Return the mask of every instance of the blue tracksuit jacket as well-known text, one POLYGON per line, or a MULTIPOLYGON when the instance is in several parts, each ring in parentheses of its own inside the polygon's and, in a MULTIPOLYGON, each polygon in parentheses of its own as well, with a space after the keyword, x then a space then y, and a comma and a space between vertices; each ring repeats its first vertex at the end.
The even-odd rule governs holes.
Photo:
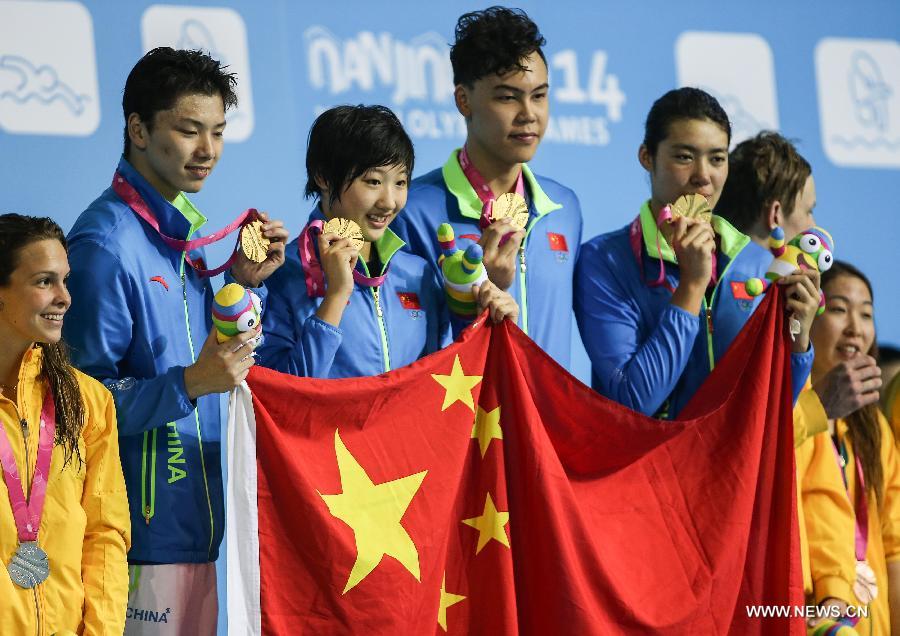
MULTIPOLYGON (((582 218, 579 202, 574 192, 552 180, 534 175, 527 165, 523 165, 530 219, 515 279, 509 291, 520 306, 519 326, 543 349, 562 365, 569 367, 572 331, 569 309, 572 305, 572 280, 582 232, 582 218)), ((457 149, 443 167, 414 180, 411 185, 406 207, 393 223, 392 228, 407 244, 409 250, 436 265, 441 252, 436 237, 437 226, 446 221, 453 226, 458 246, 463 249, 480 237, 479 221, 483 205, 459 166, 457 149)))
MULTIPOLYGON (((299 237, 286 246, 286 263, 268 279, 267 305, 263 318, 264 343, 259 349, 261 364, 280 371, 306 377, 339 378, 377 375, 408 364, 448 344, 451 340, 443 287, 435 272, 423 259, 400 250, 404 243, 388 228, 382 238, 373 247, 389 271, 383 284, 375 289, 356 284, 338 329, 314 315, 324 298, 307 296, 303 269, 298 250, 299 237)), ((368 275, 365 263, 360 258, 356 268, 368 275)), ((325 219, 317 207, 309 219, 325 219)))
MULTIPOLYGON (((664 286, 650 287, 646 281, 658 278, 660 251, 665 262, 666 278, 673 289, 678 285, 679 273, 673 252, 660 234, 657 250, 658 229, 649 206, 646 202, 640 210, 643 239, 641 252, 642 264, 639 270, 629 239, 629 227, 595 237, 582 246, 575 274, 575 313, 581 335, 592 364, 592 385, 600 394, 646 414, 675 417, 687 403, 728 348, 762 298, 749 299, 743 292, 743 284, 749 277, 762 277, 772 260, 771 253, 753 242, 720 217, 713 216, 713 225, 721 240, 717 256, 718 280, 708 306, 705 301, 699 318, 670 304, 671 294, 664 286)), ((808 352, 792 355, 792 376, 795 401, 809 374, 814 360, 811 346, 808 352)))
MULTIPOLYGON (((64 337, 71 346, 74 365, 105 384, 114 395, 120 438, 120 451, 132 517, 131 561, 149 563, 202 563, 216 560, 224 528, 224 510, 220 457, 220 395, 208 395, 191 402, 184 386, 184 368, 194 362, 211 328, 212 285, 184 262, 184 254, 167 246, 153 229, 142 220, 109 188, 80 215, 68 236, 71 273, 68 284, 73 301, 64 323, 64 337)), ((117 169, 141 195, 158 220, 162 232, 172 237, 195 238, 206 220, 182 194, 172 206, 123 158, 117 169)), ((191 259, 202 259, 202 250, 191 254, 191 259)))

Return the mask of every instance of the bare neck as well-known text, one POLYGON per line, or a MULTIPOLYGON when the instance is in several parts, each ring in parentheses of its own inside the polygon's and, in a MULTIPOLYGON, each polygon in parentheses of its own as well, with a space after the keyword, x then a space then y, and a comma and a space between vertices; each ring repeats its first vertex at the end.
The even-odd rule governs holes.
POLYGON ((9 399, 15 401, 15 393, 12 388, 17 384, 22 361, 25 354, 32 345, 24 346, 8 346, 0 347, 0 384, 4 385, 3 394, 9 399))
POLYGON ((481 149, 478 145, 467 142, 466 148, 469 158, 474 166, 484 179, 495 197, 513 190, 522 167, 520 163, 509 164, 501 161, 481 149))
POLYGON ((758 221, 744 233, 750 237, 752 241, 767 249, 769 248, 768 240, 771 232, 765 223, 758 221))

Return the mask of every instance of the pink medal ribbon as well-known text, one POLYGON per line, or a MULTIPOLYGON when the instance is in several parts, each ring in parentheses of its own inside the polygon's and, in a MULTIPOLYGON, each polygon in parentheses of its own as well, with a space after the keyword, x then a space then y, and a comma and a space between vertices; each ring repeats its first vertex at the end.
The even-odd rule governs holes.
POLYGON ((24 484, 17 467, 12 447, 4 427, 0 424, 0 461, 11 504, 19 541, 23 543, 36 541, 42 515, 48 480, 51 456, 55 440, 55 405, 52 392, 48 387, 41 413, 39 438, 35 470, 31 486, 30 496, 26 499, 24 484))
MULTIPOLYGON (((642 268, 642 244, 643 232, 639 214, 632 222, 629 229, 629 241, 639 267, 642 268)), ((655 281, 646 281, 647 285, 651 287, 665 286, 672 294, 675 290, 666 279, 666 273, 665 264, 661 252, 661 246, 658 231, 656 237, 656 247, 659 255, 660 273, 655 281)), ((660 210, 657 219, 657 227, 672 219, 671 208, 667 205, 660 210)), ((708 286, 713 287, 717 282, 717 256, 714 250, 711 259, 711 277, 708 286)))
POLYGON ((247 209, 233 222, 218 232, 202 238, 187 241, 174 238, 163 233, 155 216, 139 193, 117 170, 112 183, 113 191, 142 219, 155 230, 163 241, 171 248, 185 253, 185 261, 202 277, 212 277, 226 270, 232 265, 238 254, 237 240, 231 255, 223 265, 214 269, 205 269, 190 258, 188 251, 214 243, 254 220, 259 216, 257 210, 253 208, 247 209))
MULTIPOLYGON (((305 283, 308 297, 325 297, 325 283, 324 272, 316 252, 316 241, 318 236, 322 231, 324 224, 323 220, 317 219, 309 222, 302 232, 298 244, 299 257, 303 266, 305 283)), ((389 269, 389 264, 381 276, 369 277, 354 269, 352 273, 355 283, 365 287, 380 287, 386 279, 389 269)))
MULTIPOLYGON (((459 162, 465 176, 483 204, 479 225, 482 230, 489 226, 492 221, 492 205, 495 198, 492 191, 484 178, 470 160, 465 145, 458 154, 459 162)), ((525 190, 523 172, 520 168, 515 185, 514 192, 525 198, 525 190)))
MULTIPOLYGON (((868 532, 868 509, 864 475, 859 457, 855 456, 855 461, 857 476, 857 495, 854 507, 855 519, 855 554, 857 562, 856 572, 857 578, 853 585, 854 593, 863 604, 868 605, 877 595, 878 590, 875 574, 866 559, 868 532)), ((850 496, 849 484, 845 472, 845 462, 844 454, 838 451, 837 445, 833 443, 832 445, 841 473, 848 496, 850 496)), ((848 618, 843 619, 851 625, 855 625, 858 619, 854 620, 848 618)))

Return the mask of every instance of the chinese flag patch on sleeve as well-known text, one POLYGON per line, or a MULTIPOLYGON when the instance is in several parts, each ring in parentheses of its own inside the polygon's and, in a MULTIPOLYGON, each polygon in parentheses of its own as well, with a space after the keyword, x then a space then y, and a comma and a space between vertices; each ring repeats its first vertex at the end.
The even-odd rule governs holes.
POLYGON ((551 251, 555 251, 568 252, 566 237, 562 234, 548 232, 547 234, 551 251))
POLYGON ((404 309, 411 310, 418 310, 422 308, 417 294, 413 292, 397 292, 397 295, 404 309))

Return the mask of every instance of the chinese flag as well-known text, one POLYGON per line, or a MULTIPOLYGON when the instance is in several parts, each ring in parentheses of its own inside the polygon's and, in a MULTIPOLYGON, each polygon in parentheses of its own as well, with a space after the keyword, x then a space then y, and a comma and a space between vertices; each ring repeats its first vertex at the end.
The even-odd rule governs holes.
POLYGON ((600 397, 563 370, 512 324, 489 326, 482 317, 454 345, 404 368, 376 377, 340 380, 297 378, 254 367, 247 384, 232 394, 229 428, 228 589, 229 631, 234 634, 691 634, 804 634, 803 619, 749 618, 746 606, 803 604, 795 507, 790 369, 780 297, 770 293, 678 422, 655 421, 600 397))

